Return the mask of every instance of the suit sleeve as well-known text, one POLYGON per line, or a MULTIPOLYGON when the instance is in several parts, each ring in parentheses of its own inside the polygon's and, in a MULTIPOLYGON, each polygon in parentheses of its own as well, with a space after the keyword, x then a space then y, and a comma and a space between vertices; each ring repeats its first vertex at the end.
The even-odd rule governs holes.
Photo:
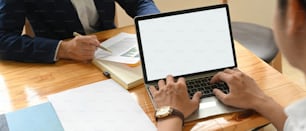
POLYGON ((25 21, 26 13, 25 4, 23 0, 0 0, 0 59, 11 60, 26 62, 34 62, 49 63, 53 63, 56 49, 58 44, 59 40, 48 39, 46 38, 36 37, 32 38, 26 35, 21 35, 25 21))
POLYGON ((136 16, 138 16, 152 14, 160 13, 159 9, 158 9, 153 1, 154 0, 117 0, 117 1, 121 7, 125 10, 128 15, 133 18, 136 16))

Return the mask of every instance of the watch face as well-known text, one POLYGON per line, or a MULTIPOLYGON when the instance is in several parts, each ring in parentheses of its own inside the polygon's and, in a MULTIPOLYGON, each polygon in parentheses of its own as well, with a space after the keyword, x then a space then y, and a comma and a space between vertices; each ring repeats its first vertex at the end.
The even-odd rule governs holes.
POLYGON ((172 113, 172 110, 170 106, 164 106, 166 107, 162 107, 157 110, 156 115, 157 118, 162 118, 168 116, 172 113))

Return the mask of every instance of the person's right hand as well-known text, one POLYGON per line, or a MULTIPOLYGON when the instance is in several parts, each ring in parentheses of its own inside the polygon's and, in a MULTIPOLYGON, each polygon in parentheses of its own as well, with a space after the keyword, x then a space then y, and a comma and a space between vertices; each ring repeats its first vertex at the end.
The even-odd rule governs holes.
POLYGON ((93 59, 95 51, 99 45, 100 43, 95 35, 89 35, 87 36, 77 36, 72 39, 68 41, 62 41, 62 42, 59 48, 57 56, 57 59, 70 59, 80 61, 87 61, 93 59))
POLYGON ((267 99, 268 99, 268 95, 267 97, 258 86, 254 80, 250 77, 236 68, 234 69, 227 69, 216 74, 211 80, 212 83, 222 81, 226 82, 229 87, 230 91, 228 94, 225 94, 221 91, 217 89, 214 89, 214 93, 218 99, 224 103, 224 104, 240 108, 248 109, 252 109, 256 110, 256 107, 259 106, 258 104, 267 99))
POLYGON ((219 81, 223 81, 227 83, 229 87, 230 91, 228 94, 224 94, 223 92, 218 89, 214 89, 214 93, 218 99, 224 103, 224 104, 240 108, 249 109, 255 110, 269 120, 277 129, 278 130, 283 130, 284 123, 287 118, 282 106, 275 101, 270 97, 267 95, 259 88, 254 79, 242 72, 236 68, 234 69, 227 69, 223 71, 216 74, 211 80, 212 84, 219 81))

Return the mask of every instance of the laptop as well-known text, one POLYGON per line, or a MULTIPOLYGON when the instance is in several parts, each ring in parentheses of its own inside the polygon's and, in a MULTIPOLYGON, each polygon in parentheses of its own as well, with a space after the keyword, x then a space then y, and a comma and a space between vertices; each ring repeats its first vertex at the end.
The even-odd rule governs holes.
POLYGON ((184 10, 137 17, 134 19, 135 23, 140 57, 142 66, 144 81, 148 93, 151 99, 155 109, 157 108, 153 100, 149 89, 150 85, 156 86, 159 79, 165 79, 166 75, 172 74, 175 78, 182 77, 186 79, 187 86, 190 97, 197 91, 201 91, 203 95, 199 109, 184 121, 190 121, 211 116, 239 111, 242 109, 239 109, 227 106, 222 103, 213 95, 212 90, 214 88, 218 88, 227 94, 229 90, 226 83, 222 82, 212 85, 205 86, 214 74, 227 68, 233 68, 237 67, 234 44, 231 29, 228 5, 216 5, 214 6, 204 7, 184 10))

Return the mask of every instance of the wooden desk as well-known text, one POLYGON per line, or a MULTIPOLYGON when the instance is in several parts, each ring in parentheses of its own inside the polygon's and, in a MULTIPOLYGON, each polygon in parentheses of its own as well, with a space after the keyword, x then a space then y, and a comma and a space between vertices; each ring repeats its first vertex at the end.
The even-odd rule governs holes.
MULTIPOLYGON (((66 60, 62 60, 54 64, 42 64, 24 63, 9 61, 0 61, 0 114, 40 103, 47 101, 46 96, 69 89, 78 87, 87 84, 107 79, 107 78, 103 76, 100 70, 90 63, 83 63, 66 60)), ((265 93, 271 96, 282 105, 285 106, 296 100, 306 96, 306 92, 292 82, 287 79, 274 69, 262 61, 243 47, 236 43, 238 65, 240 69, 255 79, 265 93)), ((222 115, 208 118, 188 123, 186 123, 184 130, 190 130, 194 124, 201 123, 207 125, 207 129, 230 130, 247 130, 269 122, 266 119, 257 114, 253 114, 244 118, 240 113, 232 113, 234 114, 222 115)), ((150 100, 145 90, 143 85, 132 89, 129 91, 135 98, 143 109, 154 123, 154 110, 150 100)), ((96 33, 96 34, 101 41, 106 39, 120 32, 135 33, 133 25, 123 28, 96 33)))

